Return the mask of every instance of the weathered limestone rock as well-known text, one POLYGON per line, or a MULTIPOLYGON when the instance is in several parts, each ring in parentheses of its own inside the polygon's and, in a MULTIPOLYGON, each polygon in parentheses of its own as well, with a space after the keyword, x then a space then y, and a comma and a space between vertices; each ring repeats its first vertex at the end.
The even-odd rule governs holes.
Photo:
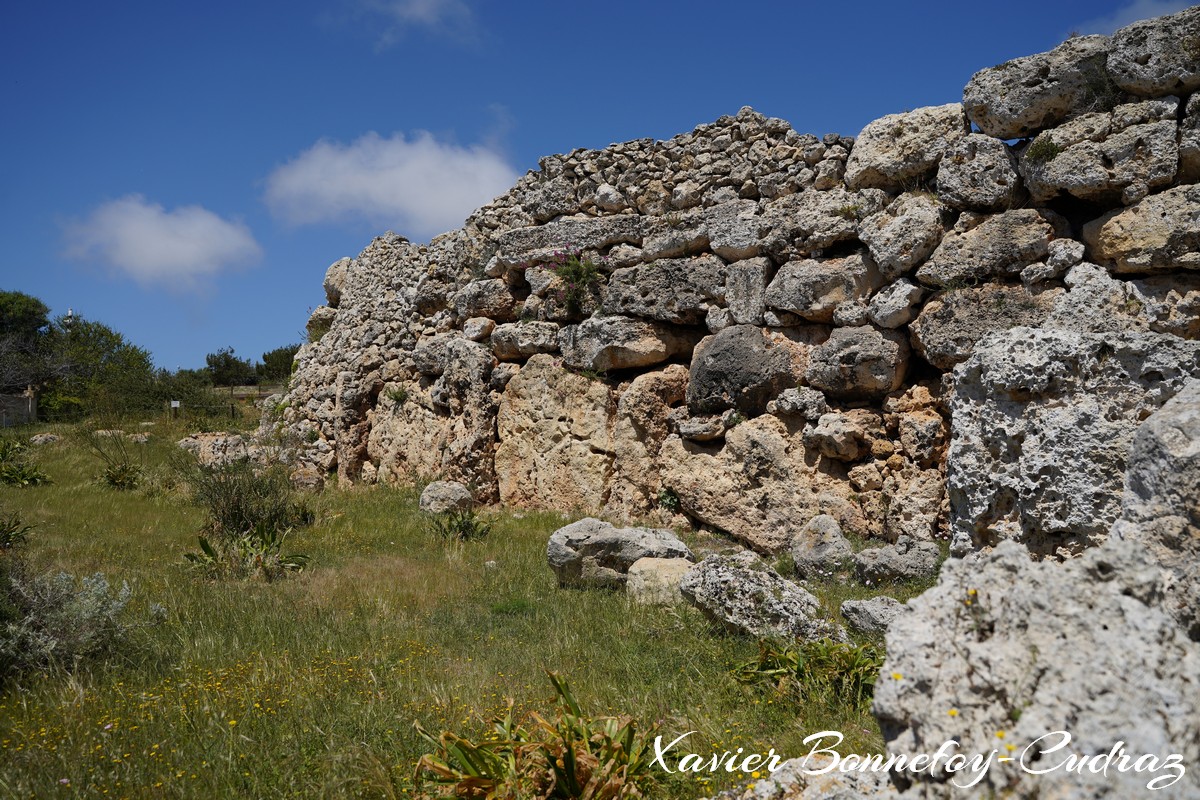
POLYGON ((976 344, 991 332, 1022 326, 1032 327, 1041 325, 1050 313, 1056 297, 1062 294, 1061 290, 1035 292, 1025 287, 989 284, 979 288, 953 289, 936 296, 927 302, 919 315, 909 328, 914 349, 929 363, 942 370, 948 370, 969 357, 976 344))
POLYGON ((735 261, 752 258, 759 255, 761 249, 759 207, 753 200, 731 200, 704 210, 701 230, 714 254, 727 261, 735 261))
POLYGON ((927 285, 943 287, 995 277, 1017 276, 1026 265, 1047 258, 1049 242, 1068 233, 1066 221, 1052 211, 1021 208, 981 219, 964 217, 954 229, 944 237, 935 251, 916 273, 917 279, 927 285))
MULTIPOLYGON (((1066 748, 1034 762, 1037 745, 1024 757, 1027 764, 1060 764, 1070 754, 1094 756, 1111 752, 1117 742, 1126 742, 1126 753, 1181 756, 1183 765, 1200 764, 1200 650, 1159 607, 1161 580, 1156 566, 1133 545, 1114 541, 1063 564, 1031 561, 1024 549, 1007 541, 992 551, 945 563, 937 587, 910 601, 889 628, 886 639, 887 659, 875 688, 873 710, 879 719, 889 753, 908 757, 933 752, 946 741, 955 740, 961 753, 1008 752, 1018 758, 1037 740, 1046 748, 1063 742, 1061 735, 1043 740, 1051 732, 1068 731, 1073 738, 1066 748)), ((1053 797, 1122 798, 1164 795, 1181 799, 1200 796, 1200 776, 1189 767, 1176 785, 1152 793, 1146 785, 1159 772, 1056 770, 1033 776, 1013 762, 993 764, 970 794, 1032 799, 1053 797)), ((905 796, 958 798, 926 775, 910 775, 917 783, 905 796)))
POLYGON ((885 209, 864 219, 860 227, 860 237, 867 246, 884 279, 891 280, 909 272, 925 260, 935 249, 943 236, 943 228, 940 204, 931 196, 924 194, 902 194, 885 209))
POLYGON ((818 617, 821 606, 815 597, 794 583, 785 579, 751 553, 744 552, 731 556, 711 555, 692 568, 683 578, 680 589, 685 598, 715 622, 737 632, 760 636, 780 636, 810 640, 829 638, 846 641, 846 634, 839 626, 818 617))
POLYGON ((447 351, 451 343, 464 338, 459 331, 449 331, 421 340, 412 351, 411 356, 413 367, 423 375, 437 377, 445 371, 448 361, 447 351))
POLYGON ((927 409, 899 413, 897 423, 900 443, 904 451, 912 461, 924 467, 928 467, 938 460, 948 432, 946 424, 939 413, 927 409))
POLYGON ((923 469, 904 467, 890 473, 883 482, 883 494, 891 500, 887 505, 884 529, 885 536, 898 541, 904 537, 924 542, 934 539, 941 531, 939 525, 942 515, 946 486, 944 474, 938 468, 923 469))
POLYGON ((636 528, 617 528, 610 524, 593 518, 585 518, 557 530, 550 537, 547 548, 548 563, 555 573, 561 586, 584 586, 622 588, 626 585, 628 569, 637 561, 644 558, 684 559, 690 561, 694 558, 690 550, 670 531, 662 529, 636 528))
POLYGON ((1127 455, 1139 422, 1176 394, 1189 377, 1200 376, 1200 343, 1161 334, 1090 334, 1018 327, 983 339, 968 360, 954 370, 954 391, 949 398, 952 427, 947 474, 957 553, 1015 538, 1035 553, 1071 555, 1102 542, 1120 514, 1120 500, 1127 455))
POLYGON ((1200 381, 1193 381, 1147 419, 1138 430, 1131 447, 1122 503, 1122 518, 1114 528, 1113 535, 1143 547, 1169 573, 1164 605, 1193 641, 1200 641, 1200 477, 1200 381))
POLYGON ((1056 295, 1051 311, 1043 326, 1086 332, 1156 331, 1191 339, 1200 338, 1200 274, 1192 273, 1151 276, 1135 280, 1121 280, 1102 268, 1090 263, 1083 263, 1072 268, 1064 280, 1070 291, 1056 295))
POLYGON ((361 439, 347 437, 341 441, 338 456, 339 479, 359 480, 357 472, 368 460, 377 467, 377 478, 412 480, 436 476, 474 486, 479 502, 493 502, 497 496, 492 456, 495 446, 495 423, 498 399, 490 387, 495 360, 487 347, 459 336, 446 338, 429 346, 426 368, 441 370, 437 378, 403 383, 403 393, 380 392, 376 407, 361 423, 361 439))
POLYGON ((37 446, 42 446, 52 444, 61 440, 60 435, 49 433, 41 433, 30 437, 30 444, 37 446))
POLYGON ((522 205, 535 221, 544 222, 559 216, 575 213, 579 210, 579 202, 569 181, 562 177, 558 177, 531 188, 522 205))
POLYGON ((738 261, 727 266, 726 289, 726 300, 733 324, 762 325, 765 308, 765 294, 769 278, 773 270, 769 259, 761 257, 738 261))
POLYGON ((768 404, 768 413, 798 416, 810 421, 814 421, 827 412, 828 408, 826 398, 820 391, 807 387, 785 389, 775 400, 768 404))
POLYGON ((660 371, 645 373, 634 379, 618 398, 612 433, 613 464, 607 487, 608 495, 604 509, 605 514, 613 518, 627 521, 645 516, 657 506, 663 478, 658 466, 659 451, 668 433, 669 417, 673 408, 684 402, 688 381, 688 372, 686 366, 674 364, 660 371))
POLYGON ((1200 54, 1195 43, 1200 40, 1200 8, 1193 7, 1179 13, 1136 22, 1113 33, 1107 64, 1108 71, 1117 85, 1125 91, 1147 97, 1158 97, 1171 94, 1187 94, 1200 88, 1200 54))
POLYGON ((936 574, 941 560, 941 550, 934 541, 915 541, 906 536, 901 536, 894 545, 865 549, 854 555, 854 564, 859 577, 863 581, 875 584, 884 582, 916 580, 930 577, 936 574))
POLYGON ((452 302, 460 318, 464 319, 472 317, 487 317, 499 322, 513 321, 516 317, 517 301, 506 282, 500 279, 485 279, 468 283, 453 296, 452 302))
POLYGON ((193 455, 201 466, 221 466, 252 458, 258 447, 239 434, 231 434, 224 432, 192 434, 178 441, 177 446, 193 455))
MULTIPOLYGON (((743 787, 726 791, 706 800, 895 800, 898 796, 886 773, 857 771, 843 772, 836 769, 837 763, 832 756, 819 753, 814 755, 791 759, 782 763, 774 772, 764 772, 762 777, 743 787)), ((825 745, 834 743, 830 739, 825 745)))
POLYGON ((1110 113, 1096 113, 1083 115, 1057 128, 1041 133, 1023 153, 1019 166, 1033 203, 1044 204, 1064 193, 1093 202, 1135 202, 1150 192, 1170 185, 1175 178, 1179 161, 1176 121, 1178 98, 1171 98, 1118 106, 1110 113))
POLYGON ((944 152, 968 133, 969 127, 961 104, 954 103, 941 106, 921 108, 909 112, 888 115, 869 123, 857 137, 846 166, 846 184, 850 189, 873 188, 896 191, 933 176, 944 152))
POLYGON ((684 576, 694 565, 692 561, 684 558, 662 558, 646 557, 634 562, 627 571, 626 592, 634 602, 641 604, 656 605, 670 605, 681 602, 683 598, 680 591, 680 585, 684 576))
POLYGON ((496 424, 495 467, 502 504, 569 511, 574 508, 602 508, 605 504, 614 455, 611 426, 616 400, 607 385, 564 370, 548 355, 534 355, 510 382, 501 399, 496 424))
POLYGON ((771 553, 783 551, 807 521, 822 513, 830 514, 845 529, 868 532, 875 529, 882 533, 881 519, 873 523, 864 517, 861 507, 847 499, 852 490, 844 480, 827 471, 832 467, 804 449, 802 430, 789 431, 787 424, 775 417, 764 415, 737 425, 726 432, 723 448, 685 442, 679 436, 667 436, 659 453, 663 484, 679 497, 681 510, 692 518, 729 533, 733 537, 758 550, 771 553))
POLYGON ((540 261, 549 261, 554 253, 570 245, 580 250, 598 251, 620 244, 630 244, 640 246, 649 223, 646 218, 636 215, 570 218, 532 227, 524 227, 504 232, 497 237, 497 257, 502 264, 515 267, 540 261))
POLYGON ((464 337, 472 341, 479 342, 489 338, 496 327, 495 321, 485 317, 473 317, 464 321, 462 329, 464 337))
POLYGON ((564 326, 559 332, 559 346, 564 364, 573 368, 601 372, 612 370, 651 366, 677 356, 688 356, 700 337, 692 331, 660 323, 620 316, 590 317, 578 325, 564 326))
POLYGON ((1185 117, 1180 123, 1179 140, 1179 156, 1180 160, 1178 179, 1180 183, 1194 183, 1200 180, 1200 93, 1195 93, 1188 99, 1185 117))
POLYGON ((694 258, 662 259, 652 263, 615 270, 609 278, 604 303, 605 311, 684 325, 695 325, 702 322, 709 307, 723 303, 725 299, 726 267, 721 260, 710 254, 694 258))
POLYGON ((353 259, 343 258, 333 263, 327 270, 323 282, 323 287, 327 300, 327 306, 336 309, 340 302, 343 289, 346 283, 348 271, 353 267, 354 263, 353 259))
POLYGON ((727 428, 724 414, 699 417, 690 417, 680 421, 677 427, 677 431, 682 438, 693 441, 706 442, 714 440, 723 436, 727 428))
POLYGON ((1145 273, 1184 269, 1200 269, 1200 185, 1193 184, 1176 187, 1148 197, 1125 209, 1114 210, 1085 225, 1082 233, 1088 246, 1091 259, 1117 273, 1145 273))
POLYGON ((337 309, 327 306, 318 306, 312 313, 306 324, 306 329, 310 341, 314 341, 318 340, 330 329, 337 315, 337 309))
POLYGON ((843 258, 824 260, 809 259, 790 262, 781 267, 766 289, 764 302, 770 308, 794 313, 812 322, 828 323, 833 321, 835 308, 846 300, 866 297, 883 282, 871 258, 856 254, 843 258))
POLYGON ((833 517, 822 514, 812 518, 792 539, 790 547, 796 574, 799 578, 815 578, 828 577, 851 560, 853 553, 852 545, 844 536, 840 527, 833 517))
POLYGON ((877 188, 853 192, 838 187, 827 191, 810 190, 786 196, 765 204, 761 224, 767 232, 762 243, 764 248, 780 262, 793 255, 807 256, 841 242, 857 239, 860 221, 886 207, 889 201, 887 194, 877 188))
POLYGON ((840 607, 841 614, 850 628, 869 635, 881 635, 886 633, 892 622, 900 615, 905 605, 888 595, 881 595, 863 600, 848 600, 843 602, 840 607))
POLYGON ((894 331, 863 326, 850 328, 835 328, 827 341, 812 350, 806 375, 809 384, 830 396, 839 397, 878 397, 896 390, 902 383, 908 366, 909 348, 907 337, 894 331))
POLYGON ((474 498, 469 488, 461 483, 450 481, 433 481, 422 490, 419 501, 419 507, 422 512, 438 514, 454 511, 470 510, 474 505, 474 498))
POLYGON ((558 350, 559 325, 551 322, 529 321, 530 322, 507 323, 495 327, 491 334, 490 341, 493 352, 498 359, 508 361, 517 361, 539 353, 552 353, 558 350))
POLYGON ((911 322, 916 315, 918 306, 927 292, 921 287, 903 278, 880 290, 872 299, 868 307, 868 318, 881 328, 895 329, 911 322))
POLYGON ((967 116, 984 134, 999 139, 1011 139, 1029 136, 1081 113, 1109 110, 1121 95, 1112 82, 1105 67, 1110 44, 1107 36, 1094 35, 1070 38, 1049 52, 1019 58, 976 73, 964 89, 964 104, 967 116))
POLYGON ((866 409, 852 409, 847 411, 823 414, 811 429, 806 429, 804 436, 805 446, 835 460, 849 462, 858 461, 871 453, 873 440, 885 437, 878 414, 866 409))
POLYGON ((823 329, 789 329, 785 332, 773 333, 750 325, 733 325, 702 341, 693 353, 687 395, 688 408, 695 414, 717 413, 733 407, 750 417, 764 412, 767 402, 786 388, 794 386, 806 367, 809 345, 823 335, 823 329))
POLYGON ((981 134, 972 133, 952 145, 943 155, 937 174, 938 199, 953 208, 983 211, 1001 211, 1016 207, 1023 194, 1016 159, 1007 145, 1001 140, 981 134))

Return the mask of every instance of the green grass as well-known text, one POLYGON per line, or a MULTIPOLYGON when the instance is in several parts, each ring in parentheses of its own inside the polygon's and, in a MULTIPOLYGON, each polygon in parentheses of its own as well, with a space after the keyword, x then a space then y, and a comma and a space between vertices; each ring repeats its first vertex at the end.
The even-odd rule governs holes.
MULTIPOLYGON (((737 750, 801 755, 803 736, 829 727, 846 733, 845 752, 878 752, 882 742, 870 716, 794 703, 785 696, 739 684, 729 671, 758 653, 756 641, 719 634, 691 608, 659 609, 631 605, 621 593, 559 589, 545 562, 546 539, 564 520, 555 514, 491 515, 492 533, 485 540, 447 544, 434 540, 416 506, 416 491, 379 488, 328 492, 315 498, 316 523, 291 535, 288 547, 311 556, 309 570, 273 583, 202 581, 184 568, 182 553, 194 550, 203 515, 163 479, 146 481, 158 489, 117 492, 95 482, 102 465, 64 428, 67 439, 33 452, 54 483, 26 488, 0 488, 0 504, 34 526, 25 553, 35 567, 87 574, 102 570, 114 585, 129 581, 137 614, 156 602, 168 608, 168 622, 151 630, 149 657, 57 675, 24 677, 0 688, 0 797, 294 798, 412 796, 414 764, 429 749, 412 725, 480 737, 511 696, 518 710, 551 714, 555 695, 542 670, 563 673, 584 708, 591 714, 628 714, 646 725, 658 723, 669 739, 693 729, 688 746, 698 753, 737 750)), ((158 425, 142 457, 150 476, 164 475, 174 442, 185 430, 158 425)), ((708 784, 689 778, 672 782, 659 797, 696 797, 751 777, 723 774, 708 784)))

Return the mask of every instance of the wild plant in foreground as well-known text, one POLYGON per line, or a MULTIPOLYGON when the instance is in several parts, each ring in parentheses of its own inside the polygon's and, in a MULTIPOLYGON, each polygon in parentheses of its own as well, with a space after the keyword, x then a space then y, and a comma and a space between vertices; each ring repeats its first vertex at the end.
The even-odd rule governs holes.
POLYGON ((556 673, 548 672, 558 699, 554 723, 531 711, 524 725, 513 722, 511 701, 506 715, 493 721, 495 737, 476 743, 447 730, 435 738, 417 724, 417 732, 436 749, 419 760, 415 774, 423 797, 493 798, 497 800, 618 800, 647 797, 655 784, 650 744, 654 730, 642 734, 628 717, 587 717, 564 680, 556 673), (434 794, 424 791, 426 782, 434 784, 434 794))

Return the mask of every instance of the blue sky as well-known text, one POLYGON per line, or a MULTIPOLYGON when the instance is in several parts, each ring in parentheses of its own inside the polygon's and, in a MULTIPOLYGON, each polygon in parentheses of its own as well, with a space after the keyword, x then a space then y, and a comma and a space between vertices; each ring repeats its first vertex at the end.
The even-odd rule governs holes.
POLYGON ((205 354, 230 345, 244 358, 300 339, 309 310, 324 301, 320 280, 330 262, 359 252, 373 236, 390 228, 418 242, 459 225, 472 209, 502 192, 544 155, 643 137, 666 138, 747 106, 788 120, 800 132, 853 134, 881 114, 958 100, 973 71, 1051 47, 1071 32, 1100 32, 1189 5, 1168 0, 972 3, 652 2, 565 3, 486 0, 310 0, 188 3, 128 0, 121 2, 7 3, 0 15, 0 288, 38 295, 57 315, 71 309, 117 328, 167 368, 203 366, 205 354))

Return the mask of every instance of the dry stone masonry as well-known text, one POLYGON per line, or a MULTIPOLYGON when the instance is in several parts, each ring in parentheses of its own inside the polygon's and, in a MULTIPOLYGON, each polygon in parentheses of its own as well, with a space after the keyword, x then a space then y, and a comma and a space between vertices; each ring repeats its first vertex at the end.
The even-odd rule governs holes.
MULTIPOLYGON (((439 479, 470 486, 477 502, 593 513, 617 523, 693 524, 768 556, 790 552, 802 578, 852 567, 863 581, 930 578, 951 551, 934 588, 903 606, 886 600, 848 603, 843 616, 858 630, 886 632, 888 654, 874 706, 890 751, 915 755, 956 738, 967 752, 988 752, 1000 734, 1027 739, 1065 728, 1078 734, 1073 752, 1102 753, 1122 738, 1144 753, 1181 753, 1191 771, 1161 797, 1200 797, 1200 577, 1200 476, 1200 14, 1200 6, 979 71, 956 102, 882 116, 856 136, 806 134, 747 108, 666 141, 645 139, 551 157, 455 230, 421 246, 390 232, 330 269, 288 392, 266 422, 302 445, 295 474, 344 484, 439 479), (884 540, 854 553, 863 536, 884 540)), ((623 529, 589 518, 556 533, 547 553, 562 583, 625 586, 643 602, 673 602, 678 593, 724 626, 761 635, 846 638, 812 595, 748 551, 699 561, 665 529, 623 529)), ((741 797, 955 797, 944 776, 809 781, 794 766, 741 797)), ((1143 776, 1059 775, 1042 781, 1008 770, 991 775, 981 790, 1015 798, 1144 796, 1143 776)))
POLYGON ((639 140, 551 157, 455 230, 421 246, 390 233, 328 268, 325 305, 317 310, 279 421, 307 445, 307 465, 344 483, 440 478, 472 485, 479 502, 595 511, 619 522, 660 514, 660 497, 678 499, 678 513, 765 553, 783 551, 816 514, 828 514, 849 533, 921 541, 954 536, 959 552, 1013 538, 1044 554, 1076 552, 1103 539, 1119 508, 1125 454, 1137 425, 1200 369, 1200 188, 1197 184, 1197 60, 1185 52, 1200 26, 1200 11, 1194 9, 1105 36, 1074 37, 1052 51, 982 70, 966 86, 963 101, 884 116, 855 136, 803 134, 747 108, 667 141, 639 140), (572 252, 597 269, 591 281, 559 268, 572 252))

